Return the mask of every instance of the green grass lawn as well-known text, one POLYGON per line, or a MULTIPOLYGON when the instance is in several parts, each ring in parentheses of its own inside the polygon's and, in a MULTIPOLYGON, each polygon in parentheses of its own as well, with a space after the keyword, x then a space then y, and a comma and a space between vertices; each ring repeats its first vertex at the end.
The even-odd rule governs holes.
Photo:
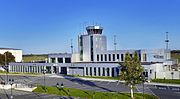
POLYGON ((45 54, 40 55, 42 54, 38 55, 32 55, 34 54, 30 55, 23 55, 23 61, 26 62, 39 61, 44 61, 47 57, 48 59, 48 55, 43 55, 45 54))
MULTIPOLYGON (((46 87, 47 90, 46 93, 43 86, 38 86, 33 92, 45 93, 50 94, 54 94, 62 96, 67 96, 78 97, 88 99, 130 99, 130 94, 128 93, 117 93, 113 92, 115 93, 111 92, 99 92, 93 91, 83 90, 72 88, 64 88, 50 87, 46 87)), ((144 98, 145 97, 144 99, 159 99, 157 97, 152 95, 144 94, 144 98)), ((143 98, 143 94, 139 93, 135 93, 134 96, 135 94, 135 99, 141 99, 143 98)))
MULTIPOLYGON (((16 74, 23 75, 21 74, 30 75, 42 75, 39 73, 28 73, 16 72, 9 72, 7 73, 10 74, 16 74)), ((0 71, 0 74, 6 74, 7 72, 5 71, 0 71)))
POLYGON ((180 80, 178 79, 172 79, 174 80, 170 79, 153 79, 152 82, 165 83, 176 84, 180 84, 180 80))

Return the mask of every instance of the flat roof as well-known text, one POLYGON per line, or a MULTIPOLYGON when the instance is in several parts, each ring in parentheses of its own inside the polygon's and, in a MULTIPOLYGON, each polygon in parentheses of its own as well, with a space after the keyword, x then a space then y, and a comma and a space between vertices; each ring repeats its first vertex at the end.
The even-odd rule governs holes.
POLYGON ((21 50, 21 49, 9 48, 0 48, 0 50, 21 50))

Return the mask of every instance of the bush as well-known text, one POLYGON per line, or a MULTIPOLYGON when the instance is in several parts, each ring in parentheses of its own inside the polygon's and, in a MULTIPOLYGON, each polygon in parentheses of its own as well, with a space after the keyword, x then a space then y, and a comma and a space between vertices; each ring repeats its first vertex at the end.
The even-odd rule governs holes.
POLYGON ((153 79, 152 82, 165 83, 176 84, 180 84, 180 80, 178 79, 153 79))

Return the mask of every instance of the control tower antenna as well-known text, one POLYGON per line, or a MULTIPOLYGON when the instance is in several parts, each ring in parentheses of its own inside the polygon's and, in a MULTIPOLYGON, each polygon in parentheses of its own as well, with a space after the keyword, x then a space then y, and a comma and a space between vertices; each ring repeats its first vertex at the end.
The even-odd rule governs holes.
POLYGON ((73 44, 72 43, 73 39, 71 39, 71 47, 70 45, 71 49, 71 53, 73 54, 73 44))
POLYGON ((169 41, 168 32, 166 32, 166 40, 165 41, 166 45, 166 49, 170 48, 169 47, 169 41))
POLYGON ((116 45, 117 47, 116 39, 116 35, 114 35, 114 48, 116 52, 116 45))

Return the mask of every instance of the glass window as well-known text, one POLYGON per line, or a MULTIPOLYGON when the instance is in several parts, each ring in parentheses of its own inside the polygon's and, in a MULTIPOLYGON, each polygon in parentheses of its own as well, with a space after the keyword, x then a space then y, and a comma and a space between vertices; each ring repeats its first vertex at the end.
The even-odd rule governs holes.
POLYGON ((113 54, 113 61, 115 61, 115 54, 113 54))
POLYGON ((63 63, 63 58, 58 58, 58 63, 63 63))
POLYGON ((90 74, 92 77, 92 67, 90 67, 90 74))
POLYGON ((147 55, 145 54, 143 54, 143 61, 147 61, 147 55))
POLYGON ((121 61, 124 61, 124 54, 121 54, 121 61))
POLYGON ((88 75, 88 67, 86 67, 86 75, 88 75))
POLYGON ((98 67, 98 72, 99 76, 101 76, 100 73, 101 75, 100 67, 98 67))
POLYGON ((107 61, 107 54, 105 54, 105 61, 107 61))
POLYGON ((99 61, 99 54, 97 54, 97 61, 99 61))
POLYGON ((103 55, 101 53, 101 61, 103 61, 103 55))
POLYGON ((119 61, 119 54, 117 54, 117 58, 119 61))
POLYGON ((71 58, 65 58, 65 63, 71 63, 71 58))
POLYGON ((51 63, 55 63, 55 58, 51 58, 51 63))
POLYGON ((96 67, 94 67, 94 76, 96 76, 96 67))
POLYGON ((109 54, 109 61, 111 61, 111 54, 109 54))
POLYGON ((103 68, 103 72, 102 76, 105 76, 105 68, 103 68))

